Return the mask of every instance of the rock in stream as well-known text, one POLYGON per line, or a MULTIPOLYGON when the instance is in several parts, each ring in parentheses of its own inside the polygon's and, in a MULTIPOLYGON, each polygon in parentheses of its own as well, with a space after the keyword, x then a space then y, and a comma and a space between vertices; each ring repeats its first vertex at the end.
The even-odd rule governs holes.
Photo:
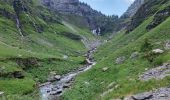
POLYGON ((58 76, 55 77, 60 78, 59 80, 52 82, 46 82, 49 84, 46 84, 40 85, 40 90, 41 100, 59 100, 59 98, 63 93, 66 88, 70 88, 71 85, 75 77, 80 73, 87 71, 93 67, 91 66, 93 66, 97 63, 95 62, 94 62, 92 57, 92 53, 94 53, 96 49, 91 49, 93 50, 88 51, 87 55, 87 59, 86 60, 88 61, 87 64, 82 67, 81 68, 69 73, 65 75, 60 77, 58 76))

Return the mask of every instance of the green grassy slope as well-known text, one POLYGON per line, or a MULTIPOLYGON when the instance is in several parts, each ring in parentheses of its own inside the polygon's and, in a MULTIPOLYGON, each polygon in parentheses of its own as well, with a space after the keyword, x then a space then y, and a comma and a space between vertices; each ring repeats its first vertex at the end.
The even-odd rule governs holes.
POLYGON ((102 46, 98 48, 98 50, 94 56, 98 63, 89 71, 84 73, 77 77, 72 88, 66 91, 62 98, 65 100, 96 100, 94 99, 101 100, 99 99, 106 100, 120 98, 140 92, 150 90, 154 88, 160 88, 158 87, 168 86, 170 82, 170 77, 167 77, 161 80, 151 80, 147 82, 143 82, 138 79, 139 75, 143 72, 144 72, 146 68, 149 69, 170 61, 170 51, 164 49, 165 44, 170 38, 170 28, 169 30, 170 24, 170 18, 169 18, 162 23, 160 25, 149 31, 146 30, 147 25, 153 20, 153 16, 151 16, 146 19, 143 23, 130 33, 119 32, 114 36, 112 40, 102 46), (158 48, 162 49, 166 52, 160 55, 149 55, 149 57, 144 56, 149 52, 143 51, 142 46, 147 41, 149 41, 150 45, 152 45, 152 49, 150 49, 150 50, 158 48), (124 64, 116 64, 116 60, 118 57, 122 57, 123 56, 127 59, 122 63, 124 64), (135 59, 136 60, 130 58, 130 57, 133 52, 139 52, 139 57, 135 59), (109 68, 107 71, 103 72, 101 68, 107 67, 109 68), (113 89, 112 91, 103 95, 102 94, 108 91, 110 90, 108 89, 113 89), (109 85, 113 82, 112 86, 109 85), (149 60, 152 59, 152 61, 149 60))
POLYGON ((29 11, 20 11, 19 18, 21 26, 22 33, 24 34, 24 38, 20 35, 16 25, 16 21, 15 17, 8 18, 4 13, 8 13, 16 17, 16 14, 12 5, 12 1, 8 1, 4 2, 3 0, 0 3, 0 9, 3 13, 0 13, 0 91, 3 91, 5 93, 6 99, 13 100, 35 100, 36 94, 36 83, 41 82, 45 82, 50 72, 53 71, 60 75, 67 73, 72 70, 76 68, 81 67, 85 59, 82 55, 87 51, 87 50, 81 40, 82 37, 91 38, 88 40, 93 40, 96 38, 86 29, 81 29, 67 22, 63 23, 62 19, 59 19, 57 15, 39 4, 40 3, 36 0, 32 2, 31 1, 23 0, 22 3, 29 11), (24 78, 20 79, 13 77, 14 72, 21 72, 24 76, 24 78), (64 56, 68 56, 68 58, 64 60, 64 56), (42 30, 39 33, 37 29, 42 30), (5 9, 5 11, 1 9, 5 9), (33 92, 35 93, 29 94, 33 92), (68 25, 64 24, 67 23, 68 25))
MULTIPOLYGON (((88 42, 97 39, 90 32, 81 22, 82 19, 78 17, 78 22, 81 25, 77 27, 74 20, 68 21, 74 17, 73 15, 67 16, 65 21, 52 11, 50 11, 39 3, 39 0, 22 0, 22 4, 25 8, 24 10, 19 7, 18 11, 19 11, 18 17, 20 22, 20 28, 24 36, 22 37, 16 25, 16 12, 13 7, 11 0, 1 0, 0 3, 0 91, 5 92, 5 97, 1 97, 5 100, 37 100, 39 99, 37 91, 37 83, 46 81, 50 72, 56 71, 55 72, 60 75, 70 72, 70 71, 82 66, 84 62, 85 58, 82 56, 87 50, 82 42, 84 38, 88 40, 88 42), (16 72, 23 75, 22 79, 14 77, 16 72), (6 16, 10 14, 10 17, 6 16)), ((95 54, 94 57, 98 63, 93 68, 77 77, 72 88, 66 91, 63 96, 63 100, 90 100, 101 99, 106 100, 118 98, 122 98, 125 96, 140 92, 149 90, 151 89, 169 85, 170 77, 167 77, 162 80, 152 80, 147 82, 143 82, 138 79, 138 76, 147 69, 149 69, 167 62, 170 60, 170 51, 164 48, 165 44, 170 38, 170 18, 168 18, 161 24, 149 31, 145 28, 154 20, 154 15, 148 17, 136 28, 128 34, 123 31, 118 32, 111 40, 101 46, 95 54), (157 48, 163 49, 165 52, 160 55, 151 55, 143 49, 152 50, 157 48), (125 56, 125 61, 121 64, 115 64, 116 58, 125 56), (131 59, 130 57, 133 52, 138 52, 140 56, 135 59, 131 59), (152 45, 151 49, 142 46, 147 42, 152 45), (101 96, 105 92, 115 87, 117 87, 114 90, 101 96), (105 67, 110 68, 106 72, 101 70, 105 67), (114 83, 110 87, 110 83, 114 83)), ((158 11, 166 8, 170 3, 166 3, 165 5, 152 7, 157 7, 158 11)))

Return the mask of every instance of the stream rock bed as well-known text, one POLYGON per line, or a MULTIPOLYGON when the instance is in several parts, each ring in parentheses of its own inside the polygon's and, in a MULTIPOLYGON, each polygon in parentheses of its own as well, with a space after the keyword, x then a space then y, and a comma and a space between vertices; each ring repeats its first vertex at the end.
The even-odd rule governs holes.
POLYGON ((40 100, 60 100, 60 97, 63 93, 65 89, 70 88, 73 82, 75 77, 79 74, 83 72, 85 72, 92 68, 96 63, 93 59, 92 54, 95 52, 96 48, 93 49, 88 51, 86 55, 87 59, 86 58, 87 64, 80 68, 63 76, 61 76, 60 80, 57 80, 53 82, 47 82, 43 84, 42 84, 39 86, 40 90, 40 100))

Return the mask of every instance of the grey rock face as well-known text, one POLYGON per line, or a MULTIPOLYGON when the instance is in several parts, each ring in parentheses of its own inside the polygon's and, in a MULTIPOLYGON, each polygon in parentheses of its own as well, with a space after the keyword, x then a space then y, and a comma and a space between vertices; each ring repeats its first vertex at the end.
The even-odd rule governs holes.
POLYGON ((164 64, 164 65, 151 69, 145 72, 144 73, 144 74, 139 77, 140 80, 147 81, 151 79, 155 79, 159 80, 165 78, 166 76, 170 76, 169 72, 170 74, 170 64, 164 64))
MULTIPOLYGON (((119 19, 119 22, 116 27, 116 30, 128 29, 129 31, 129 27, 130 28, 132 27, 128 25, 131 25, 131 21, 132 21, 134 16, 135 16, 136 13, 138 13, 138 11, 142 6, 143 4, 144 6, 145 0, 135 0, 133 4, 131 4, 131 5, 126 11, 119 19)), ((136 22, 139 20, 135 21, 136 22)), ((131 32, 131 29, 130 30, 131 32)))
POLYGON ((83 13, 86 12, 93 12, 93 8, 92 10, 91 7, 86 5, 81 4, 79 1, 80 0, 42 0, 42 3, 50 8, 51 8, 61 13, 70 14, 75 14, 81 16, 83 16, 83 13))
POLYGON ((134 2, 128 9, 121 17, 126 18, 132 17, 137 11, 141 6, 143 3, 144 5, 144 0, 135 0, 134 2))
POLYGON ((148 30, 150 30, 154 28, 160 24, 167 19, 170 15, 170 6, 166 7, 166 8, 162 10, 157 12, 154 16, 154 18, 152 22, 145 28, 148 30))
POLYGON ((144 4, 142 4, 140 8, 138 10, 132 17, 126 28, 127 29, 126 33, 128 33, 132 31, 142 23, 147 18, 152 15, 154 15, 154 19, 152 23, 151 21, 151 25, 150 23, 146 28, 148 31, 153 28, 155 27, 164 21, 165 21, 165 18, 166 20, 168 14, 167 13, 168 9, 169 11, 169 7, 166 8, 160 11, 158 10, 160 9, 152 9, 153 7, 158 6, 158 7, 164 4, 166 4, 170 1, 168 0, 144 0, 144 4))
POLYGON ((60 13, 65 14, 72 14, 85 17, 88 17, 88 20, 91 20, 88 22, 94 22, 90 19, 94 19, 92 17, 92 15, 100 15, 102 14, 94 10, 89 6, 83 3, 79 2, 79 0, 42 0, 42 3, 51 9, 52 9, 60 13))
POLYGON ((161 88, 147 92, 137 94, 130 97, 128 97, 125 99, 123 100, 170 100, 170 88, 168 87, 164 88, 161 88))
POLYGON ((41 0, 41 3, 46 6, 51 10, 53 10, 59 13, 65 17, 67 18, 65 19, 69 19, 70 17, 66 15, 76 15, 76 17, 80 17, 81 19, 78 24, 81 25, 85 26, 91 30, 95 30, 99 28, 100 28, 99 32, 97 32, 98 34, 103 32, 104 33, 103 31, 112 31, 113 29, 113 27, 118 18, 119 17, 114 15, 111 17, 109 17, 105 15, 100 12, 93 9, 88 5, 79 1, 80 0, 41 0), (112 24, 110 28, 108 25, 112 24))
POLYGON ((151 99, 153 97, 152 92, 144 92, 146 93, 138 94, 131 97, 135 100, 144 100, 151 99))
POLYGON ((79 0, 43 0, 43 2, 42 3, 47 6, 56 10, 60 12, 66 12, 64 13, 70 12, 75 13, 73 12, 77 10, 77 9, 74 5, 78 3, 79 2, 75 2, 79 0))

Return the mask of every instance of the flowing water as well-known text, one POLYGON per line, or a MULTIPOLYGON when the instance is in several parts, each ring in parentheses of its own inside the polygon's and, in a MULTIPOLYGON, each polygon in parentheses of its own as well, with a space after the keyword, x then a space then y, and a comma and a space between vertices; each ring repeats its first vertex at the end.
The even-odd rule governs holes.
POLYGON ((20 27, 20 22, 18 16, 16 19, 16 25, 18 29, 20 35, 23 37, 23 34, 20 27))
POLYGON ((93 61, 92 57, 93 51, 94 53, 96 49, 91 49, 93 50, 89 50, 87 54, 87 64, 83 67, 75 71, 69 73, 65 75, 58 81, 52 83, 48 82, 41 86, 40 85, 40 90, 41 100, 58 100, 59 98, 63 93, 65 89, 70 87, 72 82, 73 82, 73 79, 79 74, 83 72, 85 72, 92 68, 92 67, 97 63, 93 61))

